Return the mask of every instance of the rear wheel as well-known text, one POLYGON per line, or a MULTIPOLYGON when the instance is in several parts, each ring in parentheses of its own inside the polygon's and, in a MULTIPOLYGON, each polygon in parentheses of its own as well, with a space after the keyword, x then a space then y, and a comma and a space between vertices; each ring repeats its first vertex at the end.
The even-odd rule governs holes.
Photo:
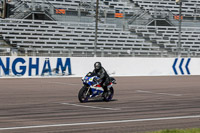
POLYGON ((80 90, 78 96, 78 98, 81 103, 89 101, 88 100, 89 96, 90 95, 86 94, 88 90, 89 89, 85 86, 83 86, 80 90))
POLYGON ((114 94, 114 90, 112 86, 110 89, 108 89, 105 93, 104 91, 104 95, 103 98, 104 96, 104 101, 108 102, 108 101, 112 100, 114 94))

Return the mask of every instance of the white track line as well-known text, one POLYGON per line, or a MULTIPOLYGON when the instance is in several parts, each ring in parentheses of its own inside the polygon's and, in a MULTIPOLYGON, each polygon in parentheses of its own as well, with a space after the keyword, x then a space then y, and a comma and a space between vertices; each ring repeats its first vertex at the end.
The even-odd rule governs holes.
POLYGON ((90 108, 99 109, 108 110, 112 110, 117 111, 115 110, 119 110, 121 109, 111 108, 106 108, 102 107, 90 106, 81 105, 75 104, 66 103, 62 103, 60 104, 68 105, 81 107, 90 108))
POLYGON ((59 124, 51 125, 46 125, 30 126, 18 127, 14 127, 0 128, 0 131, 7 130, 25 129, 41 128, 54 127, 59 127, 74 126, 89 125, 105 124, 109 124, 122 123, 139 122, 153 121, 168 120, 186 119, 199 118, 200 118, 200 115, 196 115, 192 116, 185 116, 171 117, 155 118, 143 119, 127 120, 110 121, 92 122, 78 123, 59 124))
POLYGON ((72 85, 80 85, 78 84, 72 83, 68 83, 58 82, 46 82, 48 83, 59 84, 72 85))
POLYGON ((162 95, 175 96, 179 97, 183 95, 181 94, 177 94, 163 93, 156 93, 149 91, 136 90, 138 91, 136 92, 142 93, 146 93, 153 94, 162 95))

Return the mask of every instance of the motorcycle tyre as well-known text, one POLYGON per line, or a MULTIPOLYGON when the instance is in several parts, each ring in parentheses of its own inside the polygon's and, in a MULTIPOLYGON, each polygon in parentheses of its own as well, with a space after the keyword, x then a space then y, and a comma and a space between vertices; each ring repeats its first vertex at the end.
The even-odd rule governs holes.
POLYGON ((79 101, 82 103, 84 103, 88 101, 89 96, 86 96, 86 95, 88 88, 85 86, 83 86, 80 90, 78 96, 79 101), (83 96, 84 94, 85 96, 86 97, 83 96))
POLYGON ((107 92, 106 91, 103 97, 104 99, 103 100, 107 102, 111 101, 113 97, 114 93, 114 90, 112 86, 107 92), (108 94, 109 90, 111 92, 109 96, 108 94))

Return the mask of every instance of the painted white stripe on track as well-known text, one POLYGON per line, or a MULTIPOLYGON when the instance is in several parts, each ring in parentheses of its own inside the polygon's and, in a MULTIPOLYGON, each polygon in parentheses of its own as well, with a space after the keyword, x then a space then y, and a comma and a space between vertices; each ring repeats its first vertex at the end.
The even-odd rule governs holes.
POLYGON ((121 109, 111 108, 98 107, 94 106, 88 106, 76 104, 65 103, 61 103, 61 104, 74 106, 81 107, 90 108, 99 109, 108 110, 112 110, 117 111, 115 110, 119 110, 121 109))
POLYGON ((50 125, 46 125, 30 126, 18 127, 14 127, 0 128, 0 131, 7 130, 25 129, 41 128, 54 127, 58 127, 73 126, 89 125, 105 124, 109 124, 122 123, 139 122, 154 121, 166 120, 170 120, 185 119, 200 118, 200 115, 196 115, 192 116, 185 116, 171 117, 155 118, 142 119, 128 120, 123 120, 113 121, 109 121, 93 122, 77 123, 61 124, 50 125))
POLYGON ((156 93, 149 91, 137 90, 137 92, 142 93, 146 93, 153 94, 162 95, 175 96, 179 97, 183 95, 181 94, 177 94, 163 93, 156 93))
POLYGON ((48 83, 59 84, 72 85, 80 85, 78 84, 72 83, 68 83, 58 82, 46 82, 48 83))

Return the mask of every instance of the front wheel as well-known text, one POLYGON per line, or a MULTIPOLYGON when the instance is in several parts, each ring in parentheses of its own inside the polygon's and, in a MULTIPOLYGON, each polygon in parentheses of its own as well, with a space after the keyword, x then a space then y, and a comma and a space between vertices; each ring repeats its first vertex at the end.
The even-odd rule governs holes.
POLYGON ((87 94, 88 88, 85 86, 83 86, 80 90, 78 96, 78 98, 81 103, 86 102, 88 101, 89 95, 87 94))
POLYGON ((112 100, 114 94, 114 90, 112 86, 110 89, 109 89, 105 92, 103 98, 104 96, 104 101, 106 101, 107 102, 112 100))

